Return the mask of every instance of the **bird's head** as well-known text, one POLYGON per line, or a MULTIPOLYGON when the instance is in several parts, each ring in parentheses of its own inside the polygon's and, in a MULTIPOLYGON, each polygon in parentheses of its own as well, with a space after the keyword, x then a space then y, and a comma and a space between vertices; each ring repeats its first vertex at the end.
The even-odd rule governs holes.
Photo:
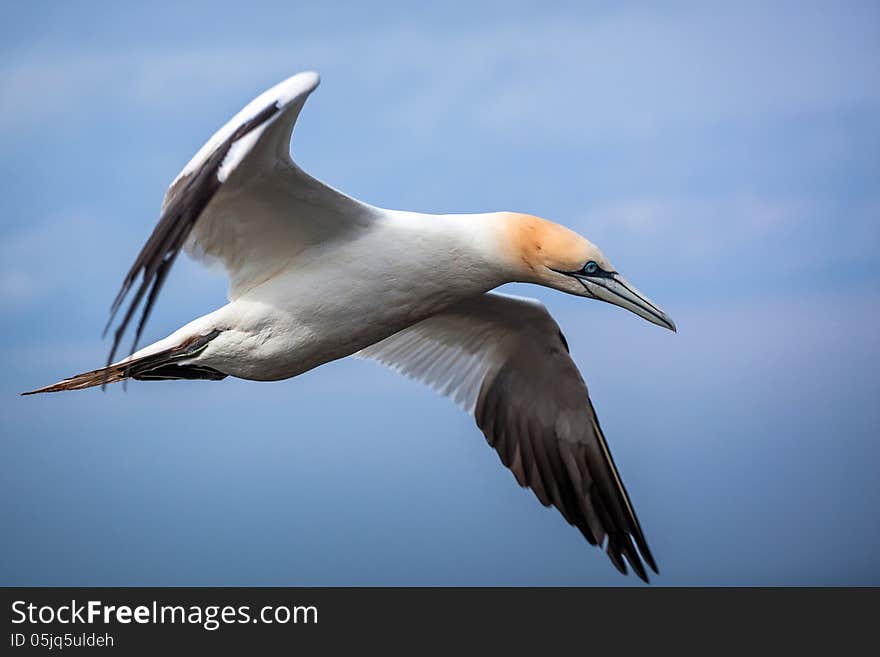
POLYGON ((561 225, 530 215, 515 213, 503 213, 505 242, 517 281, 536 283, 576 295, 608 302, 626 309, 653 323, 675 331, 675 325, 669 316, 619 274, 599 248, 584 237, 561 225))

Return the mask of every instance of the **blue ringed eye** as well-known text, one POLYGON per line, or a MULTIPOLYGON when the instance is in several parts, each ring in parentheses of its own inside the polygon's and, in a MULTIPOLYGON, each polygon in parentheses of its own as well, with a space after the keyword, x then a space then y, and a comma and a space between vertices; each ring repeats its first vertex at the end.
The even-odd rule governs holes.
POLYGON ((599 268, 596 262, 590 261, 584 266, 583 271, 588 274, 592 274, 596 272, 599 268))

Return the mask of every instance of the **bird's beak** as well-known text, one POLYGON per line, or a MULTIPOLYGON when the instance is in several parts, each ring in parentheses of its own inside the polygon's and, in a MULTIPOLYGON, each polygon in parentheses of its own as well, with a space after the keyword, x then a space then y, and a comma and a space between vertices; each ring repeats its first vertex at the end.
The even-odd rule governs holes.
POLYGON ((573 274, 584 286, 591 297, 617 305, 630 311, 653 323, 676 332, 676 326, 670 317, 625 279, 617 273, 609 273, 603 272, 602 275, 592 276, 582 273, 573 274))

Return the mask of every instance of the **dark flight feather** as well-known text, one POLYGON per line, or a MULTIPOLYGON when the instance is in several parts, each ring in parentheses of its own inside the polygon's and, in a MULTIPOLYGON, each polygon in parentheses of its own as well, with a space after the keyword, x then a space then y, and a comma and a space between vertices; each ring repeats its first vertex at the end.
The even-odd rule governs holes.
POLYGON ((277 103, 272 103, 240 126, 208 156, 197 170, 182 177, 174 186, 156 226, 125 277, 121 287, 111 307, 110 317, 104 330, 106 334, 137 278, 141 275, 141 281, 135 292, 123 317, 114 332, 113 342, 107 361, 108 366, 112 363, 122 338, 136 311, 146 295, 146 301, 138 324, 130 353, 134 352, 160 291, 175 260, 195 224, 222 185, 218 175, 220 168, 234 143, 273 117, 279 110, 277 103))
POLYGON ((519 485, 530 488, 544 506, 554 506, 568 523, 576 527, 590 544, 602 545, 615 567, 626 574, 628 565, 639 578, 648 581, 646 565, 654 572, 658 570, 606 442, 586 386, 570 356, 567 342, 545 307, 492 293, 462 303, 443 313, 365 350, 365 354, 448 392, 450 388, 438 384, 448 379, 459 349, 466 345, 469 354, 480 354, 498 365, 489 369, 476 394, 473 410, 476 423, 519 485))

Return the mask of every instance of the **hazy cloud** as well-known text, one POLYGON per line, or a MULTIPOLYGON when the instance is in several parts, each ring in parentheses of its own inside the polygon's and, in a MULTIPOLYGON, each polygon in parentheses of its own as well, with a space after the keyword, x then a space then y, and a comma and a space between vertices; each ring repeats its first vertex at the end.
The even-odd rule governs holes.
POLYGON ((625 200, 596 206, 586 213, 580 224, 587 235, 596 235, 596 240, 612 240, 630 252, 640 252, 654 247, 659 242, 674 247, 677 261, 693 265, 715 260, 723 253, 735 253, 758 241, 771 239, 795 228, 815 212, 814 205, 804 199, 764 197, 743 194, 719 198, 687 197, 646 198, 625 200))
POLYGON ((820 11, 804 7, 794 13, 756 7, 743 11, 698 8, 660 13, 630 9, 599 16, 543 18, 527 25, 498 23, 453 32, 427 28, 397 26, 378 36, 372 31, 309 35, 284 45, 244 42, 220 46, 135 44, 115 55, 43 48, 16 53, 0 70, 0 129, 79 111, 99 97, 111 97, 153 112, 176 112, 193 100, 253 91, 254 80, 277 80, 305 66, 355 78, 366 103, 379 99, 390 108, 388 118, 427 133, 451 113, 472 115, 481 126, 523 140, 540 127, 543 140, 551 133, 571 138, 570 125, 579 125, 579 134, 597 136, 612 130, 622 135, 655 131, 670 121, 708 121, 809 111, 880 102, 877 66, 880 56, 880 29, 856 11, 836 16, 831 30, 820 11))

